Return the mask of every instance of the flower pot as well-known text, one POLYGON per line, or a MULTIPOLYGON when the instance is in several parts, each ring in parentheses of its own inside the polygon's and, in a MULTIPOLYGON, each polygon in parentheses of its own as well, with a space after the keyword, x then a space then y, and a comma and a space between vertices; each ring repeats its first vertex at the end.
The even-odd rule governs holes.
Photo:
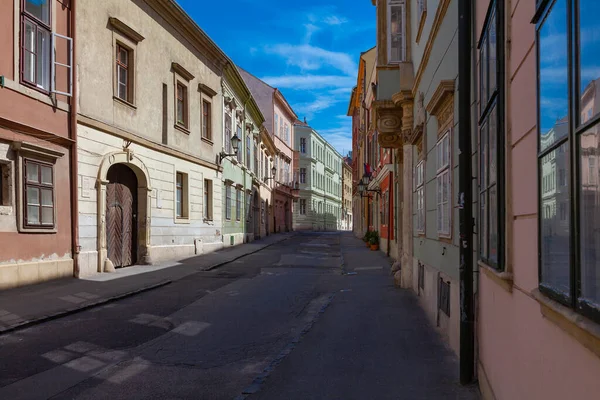
POLYGON ((378 250, 378 244, 371 244, 370 247, 371 250, 374 251, 378 250))

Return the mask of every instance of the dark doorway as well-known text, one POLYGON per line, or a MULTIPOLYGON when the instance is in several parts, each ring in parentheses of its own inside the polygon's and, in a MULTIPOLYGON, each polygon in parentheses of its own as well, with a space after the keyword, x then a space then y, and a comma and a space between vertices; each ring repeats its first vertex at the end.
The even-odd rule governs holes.
POLYGON ((106 193, 107 197, 106 222, 106 232, 108 257, 115 267, 125 267, 135 264, 137 260, 137 207, 138 203, 137 198, 137 178, 134 172, 124 164, 115 164, 108 170, 107 177, 108 182, 106 193))

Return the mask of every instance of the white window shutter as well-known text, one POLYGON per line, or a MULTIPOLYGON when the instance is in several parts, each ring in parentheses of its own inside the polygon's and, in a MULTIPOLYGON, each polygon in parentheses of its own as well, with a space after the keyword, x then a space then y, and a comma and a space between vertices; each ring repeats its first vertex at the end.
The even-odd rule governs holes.
POLYGON ((51 68, 51 93, 63 95, 71 97, 72 96, 73 80, 73 42, 72 38, 62 35, 56 33, 52 33, 51 68), (67 64, 56 61, 56 45, 59 40, 65 40, 67 45, 67 64), (58 74, 58 69, 66 69, 67 77, 67 90, 65 91, 57 89, 56 79, 58 74))

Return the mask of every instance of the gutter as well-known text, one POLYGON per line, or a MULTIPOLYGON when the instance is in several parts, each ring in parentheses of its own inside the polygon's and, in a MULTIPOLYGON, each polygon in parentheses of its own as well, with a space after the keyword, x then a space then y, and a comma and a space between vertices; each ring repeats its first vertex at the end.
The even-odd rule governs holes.
POLYGON ((463 386, 472 383, 474 379, 474 336, 475 332, 474 323, 473 280, 473 225, 474 221, 473 214, 472 186, 473 178, 472 172, 471 113, 471 62, 472 24, 473 6, 471 0, 458 0, 459 17, 458 26, 458 65, 459 73, 458 77, 459 85, 458 101, 459 139, 459 163, 458 167, 459 181, 459 196, 458 200, 459 208, 460 263, 459 270, 460 300, 460 343, 459 358, 460 382, 463 386))
POLYGON ((78 257, 80 251, 78 225, 78 164, 77 141, 77 104, 78 100, 77 75, 77 58, 76 19, 76 10, 77 0, 72 0, 71 5, 70 24, 72 43, 72 66, 73 70, 72 87, 72 95, 70 99, 70 124, 69 128, 70 138, 72 141, 70 155, 70 161, 71 183, 70 191, 71 203, 71 225, 72 247, 73 269, 75 278, 79 276, 78 257))

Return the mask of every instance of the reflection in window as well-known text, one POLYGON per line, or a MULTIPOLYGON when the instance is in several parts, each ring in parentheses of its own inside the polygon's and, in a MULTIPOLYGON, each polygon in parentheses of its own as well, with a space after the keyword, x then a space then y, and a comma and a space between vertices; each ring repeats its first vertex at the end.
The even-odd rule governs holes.
POLYGON ((569 218, 568 214, 562 215, 562 209, 568 210, 570 202, 568 188, 568 173, 564 174, 567 181, 566 187, 556 185, 556 168, 568 170, 568 141, 560 146, 565 147, 562 152, 554 150, 541 158, 540 170, 542 179, 545 183, 546 189, 542 191, 540 200, 542 213, 541 226, 541 258, 542 282, 567 296, 570 291, 570 277, 569 218), (556 215, 558 210, 561 215, 556 215))
POLYGON ((568 62, 566 0, 557 0, 539 30, 539 70, 540 122, 541 126, 540 133, 540 151, 544 151, 557 142, 568 135, 568 105, 569 99, 568 80, 564 78, 568 76, 568 62))
POLYGON ((596 106, 596 97, 600 89, 600 74, 599 70, 600 64, 600 59, 598 55, 600 52, 600 40, 598 40, 597 33, 600 26, 600 22, 597 17, 600 12, 600 3, 596 0, 579 0, 579 24, 578 28, 579 34, 579 46, 577 46, 579 53, 579 66, 576 72, 580 80, 580 109, 585 116, 580 122, 584 123, 588 121, 599 112, 599 107, 596 106))
POLYGON ((600 303, 600 193, 596 184, 599 179, 599 171, 596 165, 596 158, 600 155, 598 125, 583 133, 580 137, 580 162, 582 178, 580 197, 581 206, 580 211, 581 240, 580 247, 581 269, 581 294, 583 298, 599 305, 600 303), (591 183, 586 186, 586 182, 591 183))

